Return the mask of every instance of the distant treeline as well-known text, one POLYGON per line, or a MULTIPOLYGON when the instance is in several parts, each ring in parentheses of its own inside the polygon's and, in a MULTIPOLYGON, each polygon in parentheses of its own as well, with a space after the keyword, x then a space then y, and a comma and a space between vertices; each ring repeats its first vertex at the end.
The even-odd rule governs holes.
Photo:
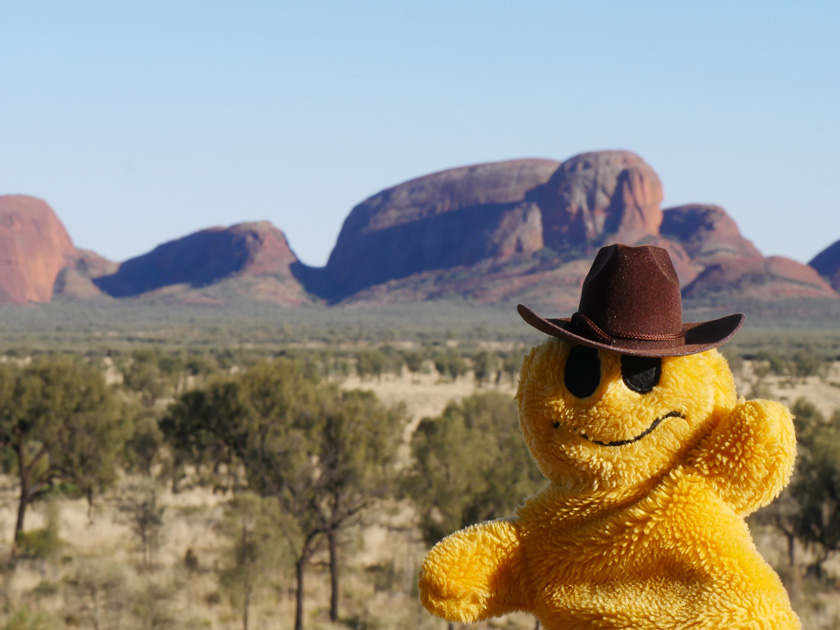
MULTIPOLYGON (((513 304, 483 305, 465 301, 439 301, 369 307, 330 307, 319 305, 300 308, 281 308, 270 304, 246 302, 223 306, 168 304, 164 302, 103 300, 87 302, 60 301, 34 306, 0 306, 0 353, 18 349, 23 352, 66 350, 81 352, 156 346, 178 349, 216 349, 250 347, 277 350, 294 345, 318 344, 331 347, 402 342, 429 344, 451 341, 463 344, 490 342, 533 345, 542 336, 520 319, 513 304)), ((840 331, 835 323, 840 319, 840 302, 798 300, 792 303, 742 305, 710 304, 703 308, 686 308, 685 321, 698 321, 740 310, 748 313, 747 323, 734 342, 749 352, 806 343, 826 358, 840 358, 840 331)), ((567 316, 571 313, 554 313, 548 308, 539 310, 548 316, 567 316)))

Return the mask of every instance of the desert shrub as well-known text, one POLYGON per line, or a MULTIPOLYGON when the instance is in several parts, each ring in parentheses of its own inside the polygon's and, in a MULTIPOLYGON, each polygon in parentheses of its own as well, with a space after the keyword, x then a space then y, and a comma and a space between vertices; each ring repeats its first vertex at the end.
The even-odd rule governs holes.
POLYGON ((450 533, 469 524, 502 516, 510 512, 518 501, 535 491, 544 481, 522 440, 517 418, 517 404, 510 396, 493 391, 465 397, 460 403, 450 403, 438 418, 423 418, 411 442, 414 463, 405 481, 407 494, 414 502, 420 517, 420 528, 427 543, 434 543, 450 533))
POLYGON ((59 506, 55 497, 51 497, 46 504, 46 523, 44 528, 30 530, 21 532, 17 541, 17 549, 18 557, 25 559, 37 559, 42 560, 55 558, 60 550, 62 542, 59 536, 59 506))
POLYGON ((365 567, 365 573, 372 584, 375 592, 384 592, 392 590, 395 578, 395 569, 393 561, 382 562, 365 567))
POLYGON ((211 591, 205 595, 204 600, 205 604, 209 606, 215 606, 219 605, 222 601, 222 595, 217 591, 211 591))
POLYGON ((32 591, 33 595, 38 598, 45 597, 50 597, 59 593, 59 585, 54 582, 46 580, 43 580, 38 583, 32 591))
POLYGON ((387 357, 379 350, 366 350, 356 353, 356 370, 359 378, 364 379, 373 377, 380 378, 385 371, 387 361, 387 357))
POLYGON ((330 351, 322 353, 322 376, 329 376, 348 377, 354 370, 354 365, 351 359, 347 354, 330 351))
POLYGON ((417 374, 421 372, 425 360, 425 356, 423 352, 416 350, 405 350, 402 354, 403 361, 409 371, 413 374, 417 374))
POLYGON ((125 455, 128 470, 140 472, 145 475, 151 476, 153 467, 164 443, 164 437, 158 426, 158 419, 155 412, 144 408, 135 420, 134 425, 134 434, 125 442, 125 455))
POLYGON ((810 349, 796 351, 792 358, 792 364, 796 376, 803 377, 815 376, 820 374, 823 368, 823 361, 814 353, 810 349))
POLYGON ((467 373, 469 367, 467 362, 459 352, 452 348, 448 348, 445 350, 440 350, 434 353, 432 358, 435 368, 442 378, 446 378, 453 381, 467 373))
POLYGON ((385 373, 392 374, 398 376, 402 373, 402 369, 404 364, 403 356, 401 352, 390 344, 384 344, 379 349, 385 358, 385 373))
POLYGON ((18 609, 12 613, 0 630, 57 630, 59 625, 54 618, 42 611, 37 611, 33 612, 27 609, 18 609))
POLYGON ((248 630, 250 612, 255 598, 278 565, 290 565, 286 546, 278 526, 283 516, 277 502, 272 498, 263 498, 251 493, 240 493, 226 505, 223 521, 219 525, 219 530, 227 544, 224 565, 218 575, 220 588, 225 592, 233 606, 242 612, 243 630, 248 630))
POLYGON ((188 548, 185 553, 183 560, 184 567, 185 567, 189 574, 194 574, 198 572, 200 567, 199 559, 197 555, 192 548, 188 548))
POLYGON ((788 372, 788 368, 784 359, 777 354, 763 350, 757 353, 756 358, 758 360, 766 363, 766 366, 770 373, 777 376, 785 376, 788 372))
POLYGON ((195 377, 205 377, 216 373, 219 369, 219 365, 215 357, 211 355, 203 353, 194 353, 189 355, 184 364, 184 368, 188 375, 195 377))
POLYGON ((500 374, 504 373, 510 381, 511 383, 515 383, 519 375, 523 357, 526 351, 524 348, 516 348, 502 356, 502 370, 500 374))
POLYGON ((148 581, 138 587, 132 595, 131 612, 139 630, 176 629, 184 628, 175 599, 177 595, 177 588, 172 584, 166 584, 148 581))
POLYGON ((371 377, 381 378, 382 374, 393 374, 398 375, 402 372, 403 358, 402 354, 391 346, 386 344, 379 348, 360 351, 356 353, 356 368, 358 376, 363 379, 371 377))
POLYGON ((142 403, 147 407, 152 406, 160 398, 170 395, 174 390, 183 368, 182 363, 156 349, 144 348, 133 351, 130 356, 116 363, 123 376, 123 383, 126 388, 137 394, 142 403))
POLYGON ((60 539, 48 528, 42 528, 21 532, 17 545, 19 557, 23 559, 44 559, 55 555, 61 543, 60 539))
POLYGON ((474 376, 476 383, 480 386, 488 383, 494 380, 498 380, 496 377, 502 365, 502 361, 497 353, 487 350, 482 350, 473 356, 473 364, 474 376))
POLYGON ((126 572, 123 566, 98 558, 96 559, 81 559, 75 569, 64 580, 67 590, 66 604, 67 608, 65 622, 67 626, 89 624, 94 628, 113 628, 122 627, 122 617, 130 606, 131 596, 126 572))
POLYGON ((163 515, 166 508, 159 503, 158 492, 153 482, 149 481, 132 491, 119 507, 131 530, 138 540, 141 553, 141 560, 143 568, 149 568, 153 565, 160 542, 161 531, 163 527, 163 515))

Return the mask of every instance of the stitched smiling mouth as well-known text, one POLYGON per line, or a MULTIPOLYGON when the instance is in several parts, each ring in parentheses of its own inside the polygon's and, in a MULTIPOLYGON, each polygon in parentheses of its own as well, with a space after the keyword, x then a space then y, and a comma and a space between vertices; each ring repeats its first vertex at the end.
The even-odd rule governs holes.
POLYGON ((618 440, 610 442, 605 442, 593 439, 583 433, 579 434, 585 439, 593 443, 603 446, 614 447, 626 445, 640 440, 652 432, 664 420, 672 417, 685 418, 685 415, 677 411, 672 411, 658 418, 644 431, 640 434, 632 438, 623 440, 618 440))

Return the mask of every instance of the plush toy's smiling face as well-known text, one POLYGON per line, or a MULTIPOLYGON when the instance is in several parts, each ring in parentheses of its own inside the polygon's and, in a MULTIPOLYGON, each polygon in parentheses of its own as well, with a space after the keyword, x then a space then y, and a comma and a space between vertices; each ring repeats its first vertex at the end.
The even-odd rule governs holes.
POLYGON ((725 360, 716 350, 682 357, 633 357, 550 338, 532 350, 523 363, 518 394, 521 424, 525 440, 540 469, 547 478, 572 490, 629 488, 667 472, 706 434, 713 423, 736 403, 734 382, 725 360))

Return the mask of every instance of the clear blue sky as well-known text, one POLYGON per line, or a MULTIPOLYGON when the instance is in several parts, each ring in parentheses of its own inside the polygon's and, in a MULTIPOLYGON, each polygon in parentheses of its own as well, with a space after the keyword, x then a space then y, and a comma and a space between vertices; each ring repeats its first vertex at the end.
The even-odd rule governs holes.
POLYGON ((21 1, 0 4, 0 193, 24 193, 47 199, 65 224, 76 245, 120 261, 145 252, 160 243, 209 226, 266 219, 285 231, 295 252, 306 264, 324 265, 345 217, 356 203, 384 188, 433 171, 472 163, 526 157, 564 159, 583 151, 618 148, 636 151, 659 173, 665 188, 665 207, 694 201, 721 204, 765 255, 782 254, 804 262, 840 237, 840 3, 804 1, 508 1, 209 1, 21 1))

